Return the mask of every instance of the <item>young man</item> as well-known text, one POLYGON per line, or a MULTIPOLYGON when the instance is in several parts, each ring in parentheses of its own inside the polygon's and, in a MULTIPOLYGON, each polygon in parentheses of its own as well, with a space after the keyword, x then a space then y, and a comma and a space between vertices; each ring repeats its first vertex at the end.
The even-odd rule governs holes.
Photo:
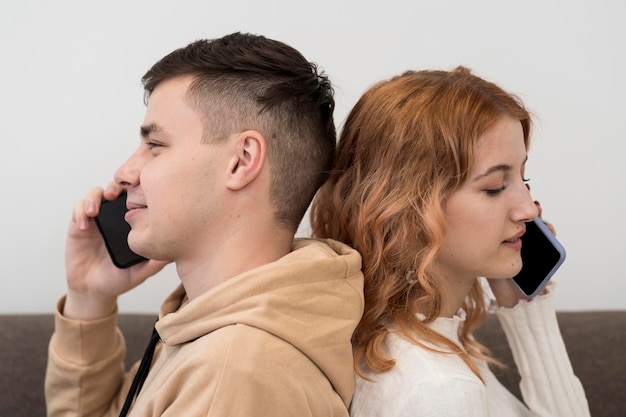
POLYGON ((325 180, 334 155, 333 93, 328 79, 292 47, 260 36, 235 33, 216 40, 201 40, 168 54, 142 77, 148 102, 139 147, 118 170, 107 190, 93 189, 75 208, 68 234, 66 253, 68 292, 57 304, 56 329, 50 343, 46 390, 48 415, 115 416, 129 408, 131 416, 346 416, 354 385, 350 338, 363 310, 361 260, 357 252, 338 242, 294 239, 295 231, 319 185, 325 180), (156 326, 154 359, 149 355, 139 374, 136 365, 126 376, 123 371, 124 341, 116 325, 117 297, 153 275, 170 262, 174 262, 182 284, 163 303, 156 326), (103 199, 115 199, 124 189, 127 193, 127 220, 132 229, 128 238, 131 249, 151 260, 120 270, 112 264, 93 221, 103 199), (148 371, 145 378, 138 377, 139 394, 127 394, 134 376, 148 371))

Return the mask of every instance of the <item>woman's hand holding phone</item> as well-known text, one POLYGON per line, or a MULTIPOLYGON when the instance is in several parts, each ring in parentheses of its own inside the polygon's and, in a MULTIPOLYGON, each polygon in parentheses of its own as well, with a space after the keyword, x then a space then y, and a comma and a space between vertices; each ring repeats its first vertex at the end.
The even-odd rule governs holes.
POLYGON ((101 318, 113 313, 117 305, 117 297, 140 284, 163 268, 169 262, 155 261, 142 262, 125 269, 120 269, 114 265, 108 253, 102 237, 94 221, 100 210, 103 197, 108 200, 113 200, 119 196, 123 190, 119 185, 111 183, 105 192, 102 188, 95 188, 89 191, 85 199, 76 204, 68 232, 66 244, 66 267, 68 291, 63 311, 64 315, 70 318, 86 320, 101 318))
POLYGON ((545 223, 541 218, 542 210, 539 203, 535 202, 538 208, 538 217, 532 221, 526 224, 527 228, 526 232, 522 238, 522 250, 521 254, 523 264, 521 272, 511 279, 499 280, 494 279, 488 281, 499 305, 505 307, 514 307, 521 299, 528 300, 545 292, 545 287, 552 276, 565 260, 565 250, 555 237, 556 230, 553 225, 545 223))

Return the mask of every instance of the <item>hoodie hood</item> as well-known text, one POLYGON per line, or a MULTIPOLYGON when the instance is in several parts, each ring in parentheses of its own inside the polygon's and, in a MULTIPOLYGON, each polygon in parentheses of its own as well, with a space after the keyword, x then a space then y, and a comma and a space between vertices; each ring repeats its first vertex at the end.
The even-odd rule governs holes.
POLYGON ((168 345, 177 345, 191 341, 226 326, 243 324, 261 329, 291 344, 305 354, 325 374, 347 406, 350 402, 354 387, 351 336, 363 313, 363 276, 361 270, 361 258, 358 252, 344 244, 331 240, 296 239, 290 253, 275 262, 256 268, 234 277, 184 305, 185 293, 182 285, 164 301, 160 313, 160 318, 156 326, 162 341, 168 345))

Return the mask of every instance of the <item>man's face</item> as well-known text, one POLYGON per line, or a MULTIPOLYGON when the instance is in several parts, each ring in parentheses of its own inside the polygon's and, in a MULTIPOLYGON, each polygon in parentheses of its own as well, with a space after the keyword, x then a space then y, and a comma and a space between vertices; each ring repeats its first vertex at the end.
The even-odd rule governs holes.
POLYGON ((125 186, 128 192, 127 205, 129 209, 126 218, 132 229, 129 235, 129 245, 135 252, 152 259, 175 261, 194 256, 195 252, 210 243, 212 231, 219 222, 221 202, 223 173, 227 168, 227 159, 224 154, 226 145, 207 144, 202 142, 204 126, 200 114, 190 106, 185 96, 192 79, 188 77, 177 77, 162 82, 156 87, 150 97, 144 121, 141 128, 141 141, 139 147, 118 170, 115 177, 117 182, 125 186))

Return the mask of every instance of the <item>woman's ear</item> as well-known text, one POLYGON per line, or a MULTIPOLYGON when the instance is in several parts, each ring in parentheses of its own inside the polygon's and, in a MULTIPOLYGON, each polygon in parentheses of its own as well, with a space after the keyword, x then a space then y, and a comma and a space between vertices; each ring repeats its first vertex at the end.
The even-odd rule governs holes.
POLYGON ((248 130, 241 133, 236 137, 234 147, 235 151, 228 166, 229 171, 226 185, 230 189, 235 191, 242 189, 255 180, 260 174, 265 164, 267 148, 267 145, 264 137, 260 132, 253 130, 248 130))

